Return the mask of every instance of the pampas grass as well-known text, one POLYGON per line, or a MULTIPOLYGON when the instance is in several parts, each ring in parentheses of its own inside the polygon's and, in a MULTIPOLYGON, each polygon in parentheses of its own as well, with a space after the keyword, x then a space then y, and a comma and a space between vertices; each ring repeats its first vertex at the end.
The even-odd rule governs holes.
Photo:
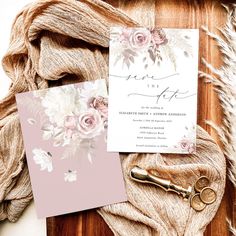
POLYGON ((229 227, 229 232, 233 234, 232 235, 236 236, 234 235, 236 235, 236 227, 235 229, 232 225, 232 222, 229 220, 227 220, 229 227))
POLYGON ((207 80, 207 82, 212 82, 215 90, 218 94, 223 111, 224 116, 223 118, 223 122, 221 127, 217 127, 212 124, 212 122, 208 122, 218 133, 223 144, 224 153, 228 161, 229 166, 228 171, 228 176, 235 188, 236 186, 236 33, 235 29, 236 23, 236 4, 233 4, 229 6, 224 6, 228 13, 226 25, 225 25, 224 29, 220 29, 224 39, 215 34, 211 33, 206 27, 202 27, 205 32, 217 42, 222 53, 224 57, 222 57, 224 65, 217 69, 212 66, 203 59, 202 60, 206 67, 216 76, 212 76, 203 72, 200 72, 200 77, 205 77, 207 80))
MULTIPOLYGON (((199 72, 200 76, 206 78, 206 82, 211 82, 214 86, 214 88, 219 97, 220 102, 223 112, 223 121, 221 126, 218 126, 211 121, 207 121, 207 123, 216 130, 218 134, 223 145, 223 151, 226 158, 228 162, 228 169, 227 174, 234 187, 236 187, 236 4, 232 4, 228 6, 223 5, 227 12, 227 20, 224 28, 219 30, 222 35, 222 37, 219 36, 210 32, 206 27, 202 27, 205 32, 218 43, 219 48, 222 54, 223 65, 218 69, 215 68, 206 61, 207 60, 202 59, 202 61, 206 66, 214 75, 214 76, 207 74, 203 72, 199 72)), ((227 219, 229 230, 233 235, 236 235, 236 228, 234 228, 232 222, 228 219, 227 219)))

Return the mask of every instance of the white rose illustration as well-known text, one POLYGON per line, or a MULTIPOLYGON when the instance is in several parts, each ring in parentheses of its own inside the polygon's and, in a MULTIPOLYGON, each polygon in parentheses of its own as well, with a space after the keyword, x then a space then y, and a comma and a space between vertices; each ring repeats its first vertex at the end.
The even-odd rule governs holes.
POLYGON ((56 124, 59 127, 63 127, 65 117, 78 114, 80 111, 86 109, 87 105, 80 98, 80 91, 73 85, 66 85, 68 86, 63 86, 55 88, 52 88, 48 90, 42 101, 42 105, 45 109, 45 112, 49 119, 52 124, 56 124))
POLYGON ((86 100, 92 97, 96 97, 100 96, 105 97, 107 96, 107 89, 103 79, 99 79, 92 82, 85 82, 83 86, 83 89, 81 89, 81 97, 85 98, 86 100))

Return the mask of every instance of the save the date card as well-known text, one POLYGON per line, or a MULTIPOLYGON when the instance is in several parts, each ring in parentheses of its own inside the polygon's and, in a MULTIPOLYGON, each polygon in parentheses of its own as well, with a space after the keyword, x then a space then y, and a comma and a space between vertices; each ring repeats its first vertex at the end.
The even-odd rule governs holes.
POLYGON ((195 153, 197 106, 198 56, 199 32, 197 29, 188 29, 132 28, 112 27, 110 32, 109 65, 109 105, 108 136, 108 151, 131 152, 144 152, 150 153, 154 152, 165 153, 195 153))
POLYGON ((117 153, 107 153, 106 148, 107 110, 107 92, 106 85, 104 80, 98 80, 91 82, 87 82, 35 91, 18 94, 16 96, 26 152, 27 159, 36 207, 38 218, 53 216, 98 207, 114 203, 122 202, 127 200, 125 190, 121 166, 119 157, 117 153))

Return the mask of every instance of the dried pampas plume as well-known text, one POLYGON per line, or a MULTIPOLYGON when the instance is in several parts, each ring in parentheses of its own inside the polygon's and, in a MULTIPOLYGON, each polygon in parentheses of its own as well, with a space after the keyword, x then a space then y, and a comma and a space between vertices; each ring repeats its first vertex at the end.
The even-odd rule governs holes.
POLYGON ((233 236, 236 236, 236 227, 235 229, 232 225, 232 222, 229 220, 227 220, 227 221, 229 225, 229 229, 230 233, 232 233, 233 236))
MULTIPOLYGON (((200 72, 200 77, 203 77, 207 79, 207 82, 212 82, 217 93, 222 107, 224 117, 223 118, 223 122, 221 127, 218 126, 211 121, 207 121, 207 123, 216 130, 218 134, 223 145, 223 150, 224 154, 228 161, 228 176, 234 187, 236 187, 236 4, 232 4, 228 6, 223 5, 227 12, 227 19, 225 27, 219 30, 224 38, 210 32, 206 27, 202 27, 205 32, 217 42, 221 52, 223 56, 223 65, 217 70, 204 59, 201 59, 206 66, 215 76, 212 76, 203 72, 200 72)), ((227 219, 229 230, 232 234, 236 236, 236 229, 233 225, 231 221, 227 219)))
POLYGON ((223 5, 227 12, 227 21, 224 29, 220 29, 224 39, 215 34, 211 33, 206 27, 202 27, 205 32, 217 42, 221 51, 223 55, 223 65, 217 70, 203 59, 202 60, 207 67, 211 71, 215 74, 215 77, 210 75, 200 71, 200 77, 206 77, 208 82, 212 82, 217 93, 219 97, 223 112, 224 116, 223 119, 223 123, 221 127, 218 127, 211 122, 206 122, 210 125, 217 131, 223 144, 223 151, 228 161, 229 166, 228 171, 228 176, 230 180, 236 188, 236 32, 235 28, 236 24, 236 4, 231 4, 233 5, 227 6, 223 5))

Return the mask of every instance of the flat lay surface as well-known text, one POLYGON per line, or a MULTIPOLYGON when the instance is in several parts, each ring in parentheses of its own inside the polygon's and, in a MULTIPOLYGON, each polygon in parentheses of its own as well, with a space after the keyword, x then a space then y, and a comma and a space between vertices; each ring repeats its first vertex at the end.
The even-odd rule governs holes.
MULTIPOLYGON (((117 1, 109 0, 108 2, 117 7, 129 13, 132 16, 137 19, 142 13, 142 7, 153 9, 155 5, 155 12, 150 11, 147 17, 155 16, 155 25, 159 27, 174 28, 200 28, 204 25, 208 27, 210 31, 217 32, 217 27, 223 27, 225 22, 226 16, 225 10, 221 6, 219 1, 209 0, 203 1, 171 0, 151 1, 147 4, 143 1, 127 1, 123 0, 117 1)), ((84 212, 50 218, 47 219, 48 236, 71 235, 104 235, 108 236, 113 234, 108 227, 95 210, 92 210, 84 212)), ((217 140, 216 134, 210 127, 205 124, 205 120, 212 120, 218 124, 221 122, 221 115, 218 100, 212 89, 212 85, 204 83, 200 78, 198 89, 198 124, 205 129, 217 140)), ((226 216, 232 216, 236 214, 235 199, 235 194, 232 187, 227 183, 225 194, 220 207, 215 217, 205 231, 205 236, 223 236, 230 235, 227 229, 226 216)), ((221 58, 216 43, 211 39, 200 29, 200 45, 199 58, 204 57, 208 62, 217 67, 221 64, 221 58)), ((209 72, 203 64, 199 60, 199 70, 209 72)))
MULTIPOLYGON (((217 67, 221 65, 221 55, 218 50, 217 44, 211 39, 201 30, 201 26, 206 26, 211 32, 220 33, 216 29, 224 26, 226 17, 226 12, 220 4, 224 1, 206 0, 197 0, 193 1, 187 0, 152 0, 148 1, 144 0, 136 0, 132 1, 122 0, 107 0, 107 2, 127 13, 128 15, 144 26, 153 25, 164 28, 196 28, 200 30, 199 51, 199 70, 208 73, 209 71, 201 61, 202 57, 214 66, 217 67)), ((54 217, 47 218, 47 236, 67 236, 85 235, 98 236, 102 235, 109 236, 113 235, 108 226, 95 210, 91 210, 54 217)), ((198 84, 198 110, 197 123, 202 127, 220 144, 217 136, 213 129, 204 122, 207 120, 211 120, 220 126, 222 117, 220 110, 219 102, 213 90, 212 84, 204 82, 204 79, 199 79, 198 84)), ((226 217, 236 220, 235 191, 229 183, 226 183, 226 190, 220 207, 216 215, 213 220, 208 226, 204 234, 208 236, 226 236, 230 235, 227 228, 226 217)), ((10 223, 1 223, 0 234, 4 236, 20 236, 37 235, 41 236, 45 235, 45 221, 40 221, 36 219, 34 207, 32 204, 24 213, 23 217, 12 228, 10 223), (26 231, 31 228, 35 231, 26 231), (31 226, 35 223, 35 227, 31 226)), ((209 184, 208 180, 202 180, 197 183, 191 180, 191 174, 188 174, 188 184, 195 185, 195 197, 191 203, 193 208, 203 212, 198 214, 192 208, 189 215, 194 212, 195 216, 205 218, 204 212, 212 213, 203 209, 214 209, 207 205, 214 205, 215 200, 219 201, 220 192, 223 187, 214 192, 215 188, 208 188, 209 184)), ((1 37, 1 45, 5 45, 6 47, 1 49, 2 56, 9 42, 9 33, 11 24, 14 17, 24 4, 18 5, 12 0, 10 4, 6 5, 2 15, 8 19, 8 24, 3 24, 8 30, 4 31, 7 37, 1 37)), ((51 70, 57 56, 53 57, 54 53, 46 54, 42 51, 42 55, 48 55, 39 62, 44 62, 40 68, 42 78, 58 78, 57 70, 51 70)), ((173 195, 169 195, 172 199, 171 204, 176 205, 175 212, 169 214, 166 223, 171 219, 175 222, 180 222, 185 220, 181 207, 180 197, 173 195)), ((9 85, 9 81, 1 71, 2 77, 5 79, 0 81, 0 96, 3 97, 6 92, 9 85)), ((159 209, 156 197, 163 199, 165 192, 161 189, 157 188, 155 193, 147 197, 155 199, 155 207, 149 207, 159 209)), ((86 64, 86 58, 82 56, 85 62, 86 68, 91 74, 88 78, 96 78, 96 67, 90 68, 93 64, 93 60, 86 64)), ((75 180, 74 172, 70 172, 65 175, 67 181, 75 180)), ((212 154, 202 161, 203 166, 207 162, 215 157, 213 148, 212 154)), ((48 37, 42 37, 42 48, 50 44, 45 41, 48 37)), ((172 172, 167 172, 175 185, 175 176, 172 172)), ((65 79, 65 83, 70 83, 74 77, 70 78, 70 73, 65 79)), ((136 209, 140 211, 149 219, 149 216, 144 209, 136 209)), ((130 225, 131 230, 136 234, 135 227, 136 222, 130 225)), ((191 219, 188 225, 184 226, 182 232, 186 232, 186 228, 191 227, 191 219)), ((208 139, 202 131, 201 132, 203 142, 208 139)), ((132 188, 132 184, 127 180, 128 186, 127 192, 132 188)), ((218 167, 219 172, 224 169, 222 162, 218 167)), ((72 67, 78 68, 80 64, 72 63, 72 67)), ((142 231, 144 235, 149 235, 151 231, 142 231)), ((121 230, 125 232, 124 225, 120 224, 121 230)), ((72 32, 76 32, 80 35, 80 30, 77 32, 76 26, 72 32)), ((182 175, 184 182, 188 172, 184 172, 186 176, 182 175)), ((154 168, 159 168, 158 162, 155 163, 154 168)), ((123 223, 117 220, 115 224, 123 223)), ((72 40, 69 44, 77 43, 72 40)), ((176 227, 175 223, 169 228, 176 227)), ((75 62, 80 62, 80 58, 78 58, 75 62)), ((129 174, 124 171, 125 177, 129 174)), ((98 14, 102 13, 101 7, 98 14)), ((130 213, 127 209, 123 212, 130 213)), ((89 45, 81 45, 86 48, 89 45)), ((60 81, 54 85, 60 85, 60 81)), ((32 118, 28 122, 33 123, 32 118)), ((213 172, 215 166, 211 166, 213 172)), ((54 68, 59 69, 61 65, 54 68)), ((81 21, 76 21, 78 25, 81 21)), ((70 29, 67 24, 66 29, 70 29)), ((67 46, 67 41, 63 41, 67 46)), ((209 150, 213 147, 209 145, 209 150)), ((206 156, 202 153, 201 157, 206 156)), ((106 39, 103 44, 106 45, 106 39)), ((104 61, 98 60, 100 62, 104 63, 104 61)), ((147 155, 146 158, 152 157, 147 155)), ((3 18, 1 22, 5 22, 3 18)), ((75 80, 72 82, 80 82, 75 80)))

